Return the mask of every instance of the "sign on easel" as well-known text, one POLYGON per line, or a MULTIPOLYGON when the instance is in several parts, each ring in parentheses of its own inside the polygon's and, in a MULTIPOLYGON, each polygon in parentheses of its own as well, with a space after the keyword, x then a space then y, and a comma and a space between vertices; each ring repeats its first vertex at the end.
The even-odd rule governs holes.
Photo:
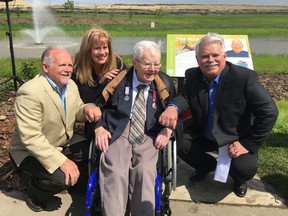
MULTIPOLYGON (((174 77, 184 77, 186 69, 193 67, 198 67, 198 65, 195 54, 195 45, 204 35, 194 34, 196 35, 184 34, 167 34, 167 74, 174 77)), ((251 52, 247 35, 221 35, 224 37, 226 49, 227 56, 227 60, 237 65, 249 68, 253 70, 253 64, 252 59, 251 52)))

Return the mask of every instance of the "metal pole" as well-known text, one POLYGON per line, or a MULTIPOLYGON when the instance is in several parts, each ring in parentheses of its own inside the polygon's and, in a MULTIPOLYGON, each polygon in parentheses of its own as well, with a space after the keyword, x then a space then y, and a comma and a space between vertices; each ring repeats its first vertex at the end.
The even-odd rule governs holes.
POLYGON ((14 83, 14 88, 16 92, 18 88, 17 86, 17 82, 18 80, 19 84, 23 84, 24 82, 17 77, 16 72, 15 62, 14 55, 13 43, 11 27, 10 21, 9 6, 8 2, 12 0, 5 0, 6 6, 7 21, 8 25, 8 32, 7 30, 6 34, 9 38, 9 42, 11 58, 12 70, 12 77, 9 78, 5 80, 1 83, 0 84, 1 85, 13 79, 14 83))

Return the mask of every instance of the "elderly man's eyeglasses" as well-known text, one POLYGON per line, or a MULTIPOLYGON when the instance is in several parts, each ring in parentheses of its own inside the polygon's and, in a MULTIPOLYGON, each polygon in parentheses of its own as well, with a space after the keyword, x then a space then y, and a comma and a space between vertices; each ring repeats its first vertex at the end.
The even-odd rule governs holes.
POLYGON ((154 68, 160 68, 161 66, 161 64, 159 63, 146 63, 139 61, 141 60, 136 59, 135 60, 141 64, 146 68, 150 68, 150 67, 154 66, 154 68))

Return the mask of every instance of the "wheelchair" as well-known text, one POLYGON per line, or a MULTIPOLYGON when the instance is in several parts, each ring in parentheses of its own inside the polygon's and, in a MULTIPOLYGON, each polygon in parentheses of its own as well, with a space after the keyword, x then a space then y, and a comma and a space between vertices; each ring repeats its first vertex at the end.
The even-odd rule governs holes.
MULTIPOLYGON (((177 143, 175 138, 171 138, 165 149, 159 151, 159 158, 157 164, 157 176, 155 180, 155 216, 170 216, 172 213, 169 203, 169 197, 172 191, 172 190, 176 190, 177 158, 177 143)), ((89 157, 89 161, 88 168, 90 177, 89 177, 86 194, 86 199, 85 203, 86 207, 86 216, 102 215, 101 211, 100 200, 100 191, 98 185, 99 174, 98 171, 98 167, 100 155, 97 151, 94 143, 94 139, 90 142, 89 157)), ((129 215, 129 213, 124 215, 129 215)))

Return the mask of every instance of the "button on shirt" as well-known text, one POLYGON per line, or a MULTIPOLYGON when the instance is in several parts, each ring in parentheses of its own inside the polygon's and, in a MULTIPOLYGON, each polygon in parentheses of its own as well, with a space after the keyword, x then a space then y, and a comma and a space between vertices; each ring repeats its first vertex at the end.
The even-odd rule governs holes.
POLYGON ((208 105, 207 120, 207 124, 206 128, 204 132, 204 136, 210 140, 215 141, 214 135, 212 133, 213 121, 213 117, 214 103, 215 101, 218 84, 219 84, 220 74, 213 80, 210 84, 204 76, 204 81, 207 85, 208 91, 208 105))

